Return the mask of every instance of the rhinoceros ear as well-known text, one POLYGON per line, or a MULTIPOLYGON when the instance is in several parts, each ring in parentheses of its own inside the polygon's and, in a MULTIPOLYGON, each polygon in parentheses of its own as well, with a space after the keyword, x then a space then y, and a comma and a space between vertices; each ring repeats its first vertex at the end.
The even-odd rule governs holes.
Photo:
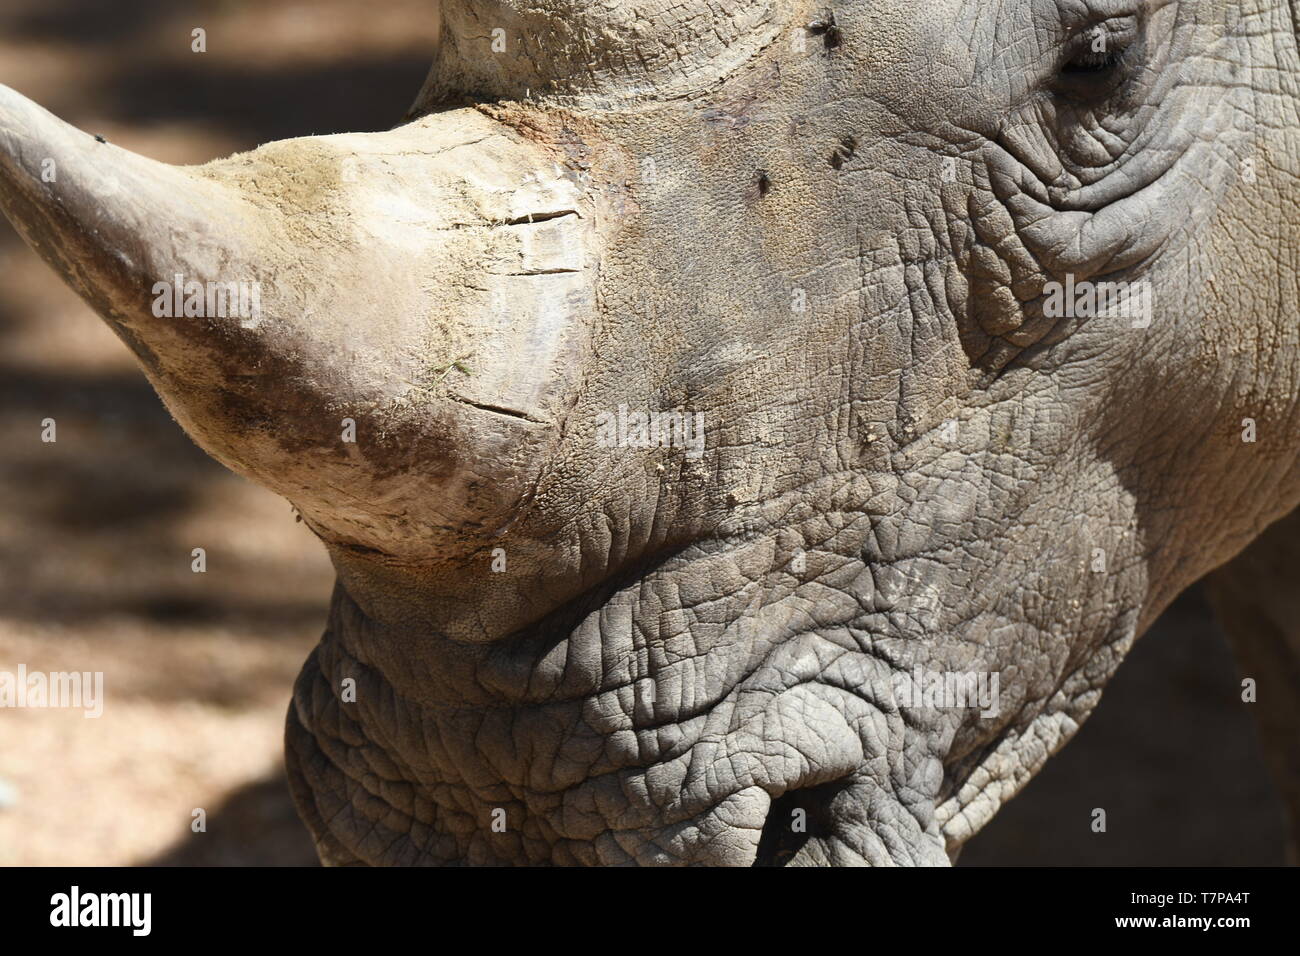
POLYGON ((0 87, 0 206, 27 240, 129 345, 171 412, 196 442, 220 462, 292 500, 311 527, 334 545, 413 559, 450 559, 482 546, 511 523, 558 433, 557 410, 569 406, 572 371, 591 298, 591 216, 579 187, 531 143, 473 109, 448 113, 390 132, 282 141, 208 166, 185 168, 156 163, 78 131, 7 88, 0 87))

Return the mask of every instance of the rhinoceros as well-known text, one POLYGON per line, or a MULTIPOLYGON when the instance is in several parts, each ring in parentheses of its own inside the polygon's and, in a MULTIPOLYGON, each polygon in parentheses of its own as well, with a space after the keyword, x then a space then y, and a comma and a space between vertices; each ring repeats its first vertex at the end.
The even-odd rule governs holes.
MULTIPOLYGON (((1300 90, 1296 0, 650 1, 640 4, 442 0, 435 62, 404 124, 387 132, 295 138, 194 168, 162 165, 75 129, 0 86, 0 201, 20 233, 119 334, 179 424, 216 460, 287 498, 328 550, 338 575, 326 631, 297 679, 286 725, 290 789, 326 864, 945 865, 1080 727, 1133 642, 1182 589, 1237 555, 1300 502, 1300 90)), ((1242 690, 1286 734, 1276 766, 1293 781, 1300 605, 1270 554, 1297 541, 1294 518, 1218 588, 1252 669, 1242 690)))

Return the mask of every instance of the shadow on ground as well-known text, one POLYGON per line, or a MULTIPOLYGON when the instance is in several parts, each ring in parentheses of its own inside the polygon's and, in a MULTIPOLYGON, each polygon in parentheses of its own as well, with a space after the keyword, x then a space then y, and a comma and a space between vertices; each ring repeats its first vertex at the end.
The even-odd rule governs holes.
POLYGON ((292 804, 284 777, 281 772, 240 787, 207 817, 205 832, 190 832, 165 852, 144 864, 154 866, 319 866, 313 845, 292 804))

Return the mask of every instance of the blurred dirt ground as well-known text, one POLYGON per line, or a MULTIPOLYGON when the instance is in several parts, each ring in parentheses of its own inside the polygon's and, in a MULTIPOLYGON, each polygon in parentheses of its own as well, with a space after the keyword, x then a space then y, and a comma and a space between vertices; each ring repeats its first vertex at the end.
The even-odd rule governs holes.
MULTIPOLYGON (((107 704, 97 721, 69 711, 0 710, 0 864, 309 864, 315 857, 281 780, 281 733, 292 681, 323 625, 332 575, 323 551, 283 501, 228 473, 195 448, 169 417, 117 339, 0 222, 0 671, 104 671, 107 704), (207 573, 189 570, 194 547, 207 549, 207 573), (39 440, 44 418, 57 421, 57 443, 39 440), (189 830, 195 808, 207 811, 207 832, 189 830)), ((6 0, 0 10, 0 79, 76 125, 132 150, 172 163, 200 162, 289 136, 386 128, 398 122, 421 84, 432 47, 434 0, 212 0, 6 0), (191 29, 206 29, 208 53, 191 53, 191 29)), ((1080 737, 966 850, 961 863, 1280 863, 1281 813, 1266 780, 1224 642, 1194 593, 1178 603, 1137 649, 1080 737), (1093 806, 1109 809, 1109 833, 1093 834, 1088 827, 1093 806)))

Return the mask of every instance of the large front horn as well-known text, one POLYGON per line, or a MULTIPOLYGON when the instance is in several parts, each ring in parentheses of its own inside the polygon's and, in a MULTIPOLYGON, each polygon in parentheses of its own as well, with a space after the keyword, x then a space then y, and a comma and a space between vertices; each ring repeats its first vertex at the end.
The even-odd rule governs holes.
POLYGON ((575 180, 542 149, 474 109, 438 114, 392 132, 286 140, 203 167, 178 168, 148 160, 76 130, 11 90, 0 86, 0 205, 22 235, 125 340, 177 420, 214 458, 291 499, 316 531, 334 543, 414 560, 452 559, 486 543, 514 520, 559 434, 558 417, 572 403, 572 370, 584 345, 595 294, 591 207, 575 180))

